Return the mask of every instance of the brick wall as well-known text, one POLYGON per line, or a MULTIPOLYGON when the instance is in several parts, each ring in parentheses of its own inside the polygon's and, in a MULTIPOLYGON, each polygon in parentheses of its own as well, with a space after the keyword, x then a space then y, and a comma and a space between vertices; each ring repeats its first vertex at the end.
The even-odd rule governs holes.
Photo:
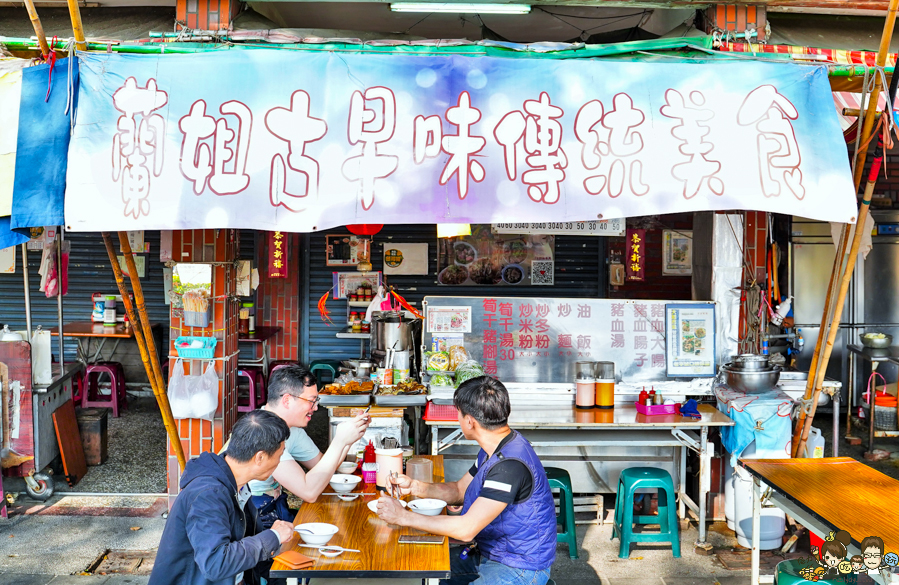
POLYGON ((714 32, 728 32, 739 36, 748 30, 756 30, 758 35, 757 39, 753 39, 753 42, 766 40, 766 9, 764 5, 729 4, 714 4, 705 10, 705 32, 710 34, 714 32))
MULTIPOLYGON (((237 391, 236 380, 238 341, 237 334, 236 271, 232 264, 238 255, 237 231, 233 230, 206 229, 173 231, 173 258, 183 262, 213 262, 213 318, 207 328, 183 326, 181 309, 170 309, 170 343, 168 347, 169 371, 174 373, 177 356, 173 341, 180 335, 208 336, 217 337, 214 366, 219 379, 219 407, 212 421, 193 419, 175 420, 185 457, 189 460, 206 451, 217 452, 222 448, 237 417, 237 391)), ((180 471, 177 459, 169 443, 168 452, 168 491, 170 509, 179 490, 180 471)), ((210 362, 202 360, 184 360, 184 374, 200 376, 210 362)))
MULTIPOLYGON (((197 30, 210 30, 229 29, 232 20, 239 12, 241 3, 236 0, 177 0, 176 7, 176 20, 180 23, 185 23, 187 28, 197 30)), ((183 28, 179 24, 178 29, 183 28)))
POLYGON ((257 264, 260 274, 260 282, 257 291, 257 324, 282 326, 282 331, 268 342, 270 358, 274 360, 299 360, 300 312, 300 234, 288 234, 288 278, 269 278, 268 261, 269 257, 268 240, 268 232, 260 232, 257 244, 257 264))
MULTIPOLYGON (((662 274, 662 233, 664 229, 693 230, 693 214, 664 215, 664 227, 660 226, 658 221, 645 218, 633 218, 627 220, 627 227, 634 229, 646 229, 645 262, 645 280, 641 282, 627 282, 622 286, 609 286, 609 298, 645 299, 688 300, 692 298, 692 276, 671 276, 662 274)), ((626 243, 624 237, 610 238, 609 245, 609 256, 613 257, 619 252, 623 258, 626 243)))

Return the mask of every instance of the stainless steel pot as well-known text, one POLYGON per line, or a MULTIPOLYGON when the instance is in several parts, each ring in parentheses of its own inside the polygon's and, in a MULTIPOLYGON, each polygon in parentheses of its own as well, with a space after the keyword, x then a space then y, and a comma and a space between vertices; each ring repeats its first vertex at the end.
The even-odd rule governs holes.
POLYGON ((749 354, 743 354, 736 357, 730 366, 731 368, 746 371, 754 371, 765 370, 769 368, 769 356, 765 355, 749 354))
POLYGON ((373 362, 365 360, 345 360, 341 362, 342 367, 340 370, 352 373, 354 377, 361 378, 369 378, 375 367, 373 362))
POLYGON ((412 325, 414 319, 407 318, 396 312, 374 312, 372 316, 371 331, 371 350, 376 351, 384 351, 391 349, 397 351, 413 350, 412 325))
POLYGON ((778 365, 764 370, 741 370, 733 368, 731 364, 726 364, 721 367, 722 376, 726 385, 730 388, 750 394, 755 394, 772 390, 779 380, 781 369, 778 365))

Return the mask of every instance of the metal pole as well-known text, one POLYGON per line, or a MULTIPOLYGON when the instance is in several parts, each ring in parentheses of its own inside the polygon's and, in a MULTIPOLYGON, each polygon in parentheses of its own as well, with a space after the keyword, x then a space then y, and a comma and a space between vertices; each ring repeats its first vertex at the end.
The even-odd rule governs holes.
POLYGON ((64 240, 63 237, 63 226, 58 226, 57 235, 57 268, 58 290, 57 300, 58 318, 58 338, 60 375, 65 374, 64 353, 63 309, 62 269, 62 248, 64 240))
POLYGON ((27 244, 23 243, 21 245, 23 269, 23 277, 24 285, 23 285, 25 304, 26 327, 29 337, 29 341, 33 333, 32 328, 32 319, 30 293, 30 289, 28 263, 27 244))

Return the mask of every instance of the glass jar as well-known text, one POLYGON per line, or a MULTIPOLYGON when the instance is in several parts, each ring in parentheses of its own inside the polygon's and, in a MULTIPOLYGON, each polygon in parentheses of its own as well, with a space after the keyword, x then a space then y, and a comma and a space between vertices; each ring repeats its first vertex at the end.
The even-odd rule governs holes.
POLYGON ((361 317, 360 319, 357 313, 353 320, 352 325, 352 331, 355 333, 362 333, 362 322, 361 317))
POLYGON ((371 326, 369 321, 367 321, 363 320, 361 326, 361 332, 364 333, 370 333, 371 329, 371 326))

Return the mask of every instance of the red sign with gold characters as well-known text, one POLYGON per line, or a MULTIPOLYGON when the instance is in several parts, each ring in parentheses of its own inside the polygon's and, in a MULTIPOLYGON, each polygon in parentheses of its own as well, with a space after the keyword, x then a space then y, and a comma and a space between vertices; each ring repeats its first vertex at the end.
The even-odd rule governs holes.
POLYGON ((278 231, 273 232, 269 232, 268 238, 269 256, 269 276, 272 278, 287 278, 288 264, 287 258, 288 242, 286 235, 278 231))
POLYGON ((626 246, 625 253, 626 281, 644 281, 645 257, 645 230, 641 229, 628 229, 626 232, 626 246))

